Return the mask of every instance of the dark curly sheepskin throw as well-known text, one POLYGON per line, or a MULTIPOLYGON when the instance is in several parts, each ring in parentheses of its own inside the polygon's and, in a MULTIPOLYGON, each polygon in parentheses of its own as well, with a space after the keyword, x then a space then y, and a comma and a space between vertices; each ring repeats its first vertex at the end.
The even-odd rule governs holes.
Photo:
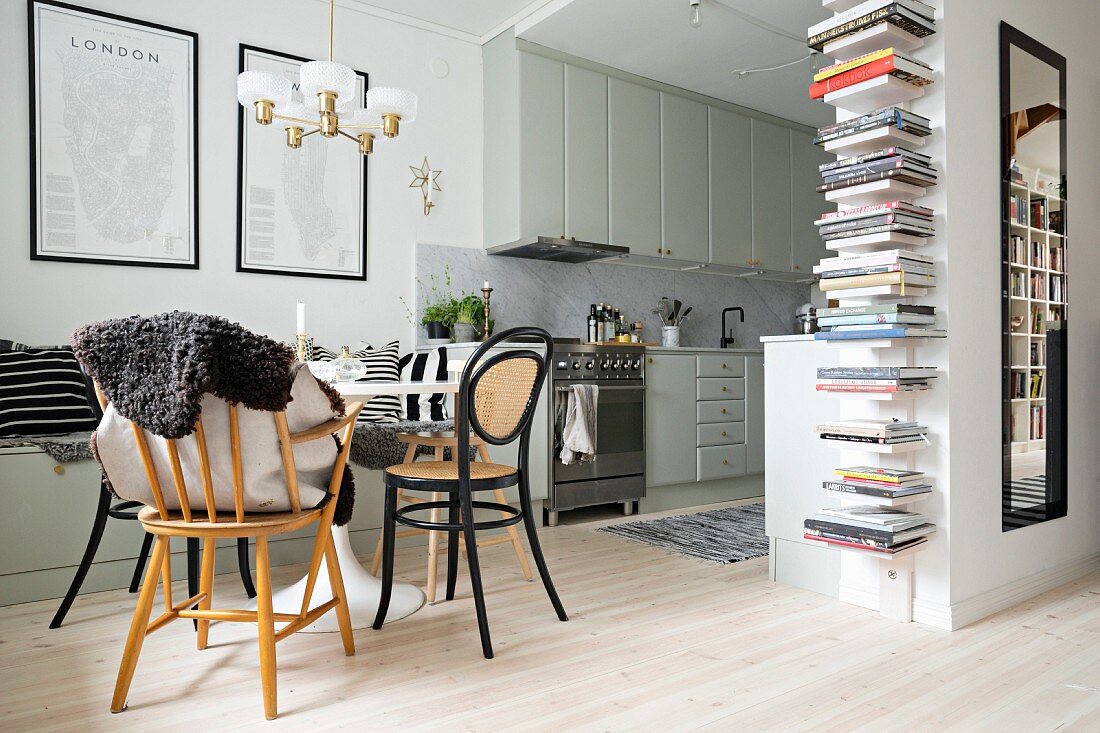
POLYGON ((181 438, 191 433, 199 414, 202 395, 207 393, 254 410, 281 411, 289 403, 294 354, 291 348, 216 316, 176 311, 147 317, 134 316, 91 324, 78 329, 71 338, 74 352, 120 415, 165 438, 181 438))
MULTIPOLYGON (((349 456, 350 460, 358 465, 374 470, 381 470, 404 462, 407 446, 398 441, 396 433, 435 432, 454 431, 454 419, 442 421, 403 421, 395 423, 374 423, 358 425, 355 430, 355 436, 349 456)), ((432 455, 432 449, 421 446, 416 455, 432 455)), ((450 448, 444 450, 444 460, 452 460, 450 448)), ((471 458, 476 457, 476 449, 471 448, 471 458)))
MULTIPOLYGON (((161 437, 179 439, 192 433, 201 410, 201 397, 206 393, 253 410, 284 411, 291 399, 295 357, 293 349, 217 316, 175 311, 146 317, 134 316, 87 325, 77 330, 71 339, 75 354, 120 415, 161 437)), ((333 523, 341 526, 350 520, 354 501, 354 484, 350 470, 346 467, 333 523)), ((324 382, 320 382, 336 412, 344 412, 343 399, 324 382)))

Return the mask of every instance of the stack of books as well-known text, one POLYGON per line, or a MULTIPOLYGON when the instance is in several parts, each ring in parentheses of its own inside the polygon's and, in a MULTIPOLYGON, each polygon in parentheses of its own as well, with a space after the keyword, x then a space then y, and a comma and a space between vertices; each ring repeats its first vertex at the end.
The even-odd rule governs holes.
POLYGON ((827 44, 882 24, 888 23, 919 38, 927 37, 935 32, 935 9, 929 4, 915 0, 868 0, 807 29, 807 46, 820 53, 827 44))
POLYGON ((894 105, 873 111, 867 114, 820 128, 813 141, 816 145, 823 146, 830 141, 838 140, 872 130, 883 128, 896 128, 901 131, 920 137, 926 137, 931 134, 930 119, 899 108, 894 105))
POLYGON ((935 525, 929 523, 924 515, 888 507, 869 506, 827 507, 811 518, 804 521, 804 538, 885 554, 893 554, 905 549, 924 543, 929 535, 935 532, 935 525))
POLYGON ((853 443, 863 443, 879 445, 896 445, 906 443, 927 443, 927 427, 911 421, 906 422, 889 419, 853 419, 851 420, 836 420, 817 425, 814 429, 821 439, 853 443))
POLYGON ((822 271, 818 285, 821 290, 827 292, 828 299, 849 299, 880 295, 903 296, 921 296, 927 294, 927 289, 936 286, 936 279, 931 267, 931 263, 920 263, 911 262, 907 264, 896 263, 896 269, 883 271, 874 269, 879 265, 866 265, 849 268, 851 274, 839 274, 845 269, 822 271))
MULTIPOLYGON (((856 305, 818 309, 818 324, 823 329, 814 335, 816 340, 831 340, 927 337, 934 338, 946 337, 946 331, 926 327, 934 324, 935 306, 896 304, 878 305, 856 305)), ((840 297, 855 297, 847 294, 840 297)))
MULTIPOLYGON (((837 168, 825 168, 833 164, 825 164, 821 172, 823 183, 816 188, 817 192, 824 193, 882 180, 895 180, 917 186, 928 187, 936 185, 938 170, 930 166, 930 158, 898 146, 891 146, 865 155, 839 160, 837 168), (864 161, 867 156, 875 156, 864 161)), ((888 213, 905 216, 913 215, 912 209, 924 209, 901 201, 908 205, 901 210, 888 213)), ((918 214, 921 219, 917 224, 930 224, 930 216, 922 217, 918 214)))
POLYGON ((814 75, 814 83, 809 86, 809 95, 811 99, 823 99, 827 93, 838 91, 872 79, 888 75, 915 86, 925 86, 931 84, 932 67, 905 55, 895 48, 885 48, 823 68, 814 75))
POLYGON ((900 499, 930 492, 933 488, 928 483, 924 474, 920 472, 889 469, 864 466, 834 469, 837 478, 823 482, 822 487, 832 492, 888 499, 900 499))
POLYGON ((894 366, 852 367, 818 367, 816 389, 820 391, 835 392, 867 392, 876 393, 919 392, 931 389, 931 380, 936 378, 935 367, 898 367, 894 366))

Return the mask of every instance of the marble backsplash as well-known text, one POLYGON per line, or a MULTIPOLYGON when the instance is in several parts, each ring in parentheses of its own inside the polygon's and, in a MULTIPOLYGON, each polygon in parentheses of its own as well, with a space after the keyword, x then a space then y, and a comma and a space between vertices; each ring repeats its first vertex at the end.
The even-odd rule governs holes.
POLYGON ((620 308, 629 321, 641 320, 645 327, 643 339, 659 342, 659 319, 651 313, 660 297, 682 300, 684 309, 692 305, 693 311, 681 331, 681 345, 693 347, 718 347, 721 334, 721 309, 740 305, 745 310, 745 323, 740 323, 734 313, 726 321, 732 325, 737 348, 760 348, 759 336, 793 333, 796 308, 810 300, 810 285, 605 263, 567 264, 486 255, 483 249, 421 244, 416 249, 417 300, 421 299, 433 276, 442 284, 445 269, 449 271, 454 292, 479 292, 485 279, 492 285, 492 314, 497 330, 527 324, 541 327, 558 337, 584 337, 590 303, 604 302, 620 308))

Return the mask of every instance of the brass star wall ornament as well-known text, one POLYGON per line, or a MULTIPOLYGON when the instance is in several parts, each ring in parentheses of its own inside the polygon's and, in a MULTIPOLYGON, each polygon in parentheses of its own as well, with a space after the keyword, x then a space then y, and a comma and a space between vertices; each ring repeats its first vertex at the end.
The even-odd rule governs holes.
POLYGON ((414 177, 408 187, 416 187, 421 189, 424 207, 424 216, 429 215, 432 208, 436 205, 433 201, 433 191, 443 191, 437 181, 443 171, 431 168, 426 155, 419 167, 410 165, 409 167, 414 177))

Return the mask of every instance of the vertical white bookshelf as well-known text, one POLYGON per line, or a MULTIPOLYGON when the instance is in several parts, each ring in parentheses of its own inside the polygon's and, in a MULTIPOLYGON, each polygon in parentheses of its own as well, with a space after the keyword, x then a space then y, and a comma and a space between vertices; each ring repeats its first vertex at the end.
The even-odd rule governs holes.
MULTIPOLYGON (((837 548, 841 556, 839 599, 874 609, 888 617, 901 621, 912 621, 914 557, 937 539, 935 533, 924 543, 891 555, 850 548, 837 548)), ((918 363, 916 353, 927 339, 821 340, 822 348, 840 349, 840 366, 935 366, 918 363)), ((924 90, 889 77, 889 82, 870 84, 866 82, 827 96, 824 101, 838 108, 837 122, 874 109, 894 105, 908 110, 910 101, 922 95, 924 90)), ((887 446, 837 442, 835 466, 867 465, 894 469, 919 470, 922 453, 936 440, 936 426, 929 424, 928 443, 887 446)), ((903 421, 919 420, 920 395, 895 396, 887 400, 880 394, 845 393, 837 401, 838 418, 896 418, 903 421)), ((892 46, 909 51, 921 48, 923 40, 891 26, 858 33, 826 47, 826 53, 840 62, 879 48, 892 46), (883 46, 876 45, 876 36, 888 37, 883 46)), ((842 209, 898 199, 919 203, 925 188, 895 181, 884 181, 832 191, 826 198, 842 209)), ((907 146, 915 150, 924 145, 924 139, 890 128, 828 143, 825 149, 843 158, 894 145, 907 146)), ((831 255, 841 256, 895 249, 917 250, 926 243, 924 239, 900 234, 887 234, 830 243, 831 255)), ((927 289, 913 288, 860 298, 845 298, 842 291, 826 293, 829 298, 838 298, 841 306, 892 303, 919 304, 927 289)), ((916 512, 918 503, 928 499, 928 494, 889 500, 839 494, 823 489, 823 501, 836 505, 882 504, 916 512)), ((840 0, 822 5, 839 12, 855 4, 840 0)))
POLYGON ((1015 212, 1011 205, 1004 213, 1010 226, 1009 268, 1010 312, 1013 324, 1010 332, 1012 385, 1011 400, 1011 447, 1013 454, 1045 450, 1046 396, 1046 339, 1050 324, 1066 318, 1065 270, 1067 243, 1065 235, 1051 227, 1051 212, 1061 212, 1062 199, 1051 180, 1042 178, 1034 169, 1021 167, 1022 176, 1033 184, 1012 182, 1010 186, 1015 212))

